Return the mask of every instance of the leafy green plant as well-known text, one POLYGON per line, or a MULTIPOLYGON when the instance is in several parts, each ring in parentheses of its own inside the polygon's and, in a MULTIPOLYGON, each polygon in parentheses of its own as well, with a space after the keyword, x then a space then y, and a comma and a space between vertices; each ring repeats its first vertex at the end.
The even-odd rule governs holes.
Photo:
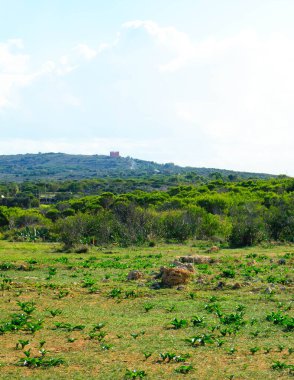
POLYGON ((283 345, 279 344, 278 347, 279 352, 281 352, 285 349, 285 345, 283 345))
POLYGON ((57 269, 58 268, 53 267, 49 267, 48 270, 49 277, 51 277, 55 275, 56 275, 57 269))
POLYGON ((280 310, 277 312, 272 312, 272 313, 267 315, 266 318, 267 321, 270 321, 277 325, 283 326, 285 331, 290 331, 294 330, 294 317, 291 317, 285 314, 283 314, 280 310))
POLYGON ((108 294, 108 297, 111 298, 118 298, 120 297, 122 292, 121 289, 117 288, 112 289, 108 294))
POLYGON ((193 347, 200 346, 204 346, 207 344, 213 344, 214 342, 214 336, 212 335, 206 334, 202 334, 191 338, 186 339, 184 340, 193 346, 193 347))
POLYGON ((73 325, 69 323, 61 322, 55 322, 55 327, 52 329, 57 329, 64 330, 70 332, 75 331, 79 331, 84 330, 85 326, 86 325, 73 325))
POLYGON ((54 317, 60 315, 62 312, 62 310, 60 309, 51 309, 47 311, 52 315, 50 316, 54 317))
POLYGON ((102 331, 97 332, 93 331, 92 330, 89 334, 89 339, 94 340, 98 340, 99 342, 103 340, 107 334, 106 332, 102 331))
POLYGON ((159 355, 163 363, 166 359, 168 359, 168 363, 175 355, 174 353, 160 353, 159 355))
POLYGON ((82 287, 85 288, 90 288, 95 284, 95 280, 89 277, 86 277, 82 282, 82 287))
POLYGON ((88 288, 88 290, 90 294, 94 294, 98 292, 99 288, 95 286, 92 286, 88 288))
POLYGON ((242 304, 238 304, 236 307, 236 311, 239 312, 243 312, 246 308, 246 306, 242 304))
POLYGON ((41 348, 45 345, 46 341, 45 340, 41 340, 39 343, 39 347, 41 348))
POLYGON ((216 340, 216 343, 218 347, 222 347, 224 343, 224 340, 218 338, 214 339, 216 340))
POLYGON ((249 334, 255 338, 259 336, 261 332, 260 330, 257 330, 252 332, 249 334))
POLYGON ((138 378, 141 379, 147 376, 146 372, 142 370, 131 370, 127 369, 125 374, 124 379, 134 379, 138 378))
POLYGON ((111 349, 112 345, 111 344, 103 343, 102 345, 101 343, 101 348, 103 351, 107 351, 111 349))
POLYGON ((272 348, 270 347, 264 347, 265 354, 267 354, 271 352, 272 348))
POLYGON ((271 368, 274 370, 278 370, 279 371, 287 369, 289 369, 289 372, 292 373, 294 372, 294 365, 288 364, 284 362, 279 361, 275 361, 272 366, 271 368))
POLYGON ((93 330, 95 331, 100 330, 105 327, 106 324, 103 322, 99 322, 101 323, 98 323, 93 326, 93 330))
POLYGON ((227 278, 235 278, 236 273, 235 272, 233 269, 226 269, 222 272, 221 276, 227 278))
POLYGON ((69 295, 69 291, 65 289, 61 289, 57 295, 58 298, 61 299, 69 295))
POLYGON ((188 326, 188 321, 184 319, 180 319, 174 318, 171 323, 171 325, 175 328, 173 329, 178 329, 183 328, 188 326))
POLYGON ((192 317, 191 321, 194 327, 199 326, 204 324, 204 317, 201 317, 197 315, 196 315, 192 317))
POLYGON ((260 349, 260 347, 258 347, 254 346, 256 347, 251 347, 250 350, 251 354, 253 355, 259 351, 260 349))
POLYGON ((33 334, 37 331, 39 331, 43 326, 43 320, 39 319, 36 321, 31 321, 26 323, 25 328, 26 330, 31 332, 33 334))
POLYGON ((63 359, 61 358, 54 358, 46 359, 45 357, 47 353, 44 349, 40 351, 41 356, 36 356, 32 357, 31 354, 30 350, 24 352, 25 357, 20 359, 16 365, 23 366, 30 368, 39 368, 37 367, 46 368, 58 366, 59 366, 65 363, 63 359))
POLYGON ((125 298, 135 298, 139 295, 133 290, 129 290, 131 291, 125 291, 125 298))
POLYGON ((173 357, 173 361, 178 362, 185 362, 190 356, 190 354, 182 354, 180 355, 175 355, 177 356, 173 357))
POLYGON ((257 323, 257 319, 253 317, 250 319, 250 325, 252 326, 257 323))
POLYGON ((18 301, 17 303, 19 307, 20 307, 22 311, 28 315, 31 315, 32 313, 36 308, 35 303, 33 302, 22 302, 18 301))
POLYGON ((0 271, 6 271, 10 270, 15 269, 15 268, 14 264, 13 264, 9 262, 3 262, 5 263, 1 263, 0 266, 0 271))
POLYGON ((148 358, 152 356, 152 353, 150 352, 145 352, 143 353, 144 355, 146 361, 148 358))
POLYGON ((186 374, 192 371, 193 370, 193 366, 191 365, 183 365, 178 368, 174 370, 176 371, 175 372, 183 374, 186 374))
POLYGON ((237 349, 234 347, 230 347, 227 352, 228 352, 229 355, 232 355, 237 352, 237 349))
POLYGON ((145 310, 146 313, 150 311, 150 310, 154 308, 154 305, 150 303, 145 303, 143 306, 145 310))
POLYGON ((29 343, 29 340, 25 340, 19 339, 16 345, 16 349, 19 349, 20 346, 20 349, 24 349, 26 345, 30 344, 29 343))
POLYGON ((3 293, 5 290, 9 290, 11 287, 12 279, 8 278, 4 278, 2 281, 2 283, 0 285, 0 289, 3 293))
POLYGON ((245 324, 246 323, 243 319, 243 312, 236 312, 238 313, 233 313, 226 315, 224 315, 220 316, 220 320, 222 324, 229 325, 234 324, 238 326, 241 326, 245 324))
POLYGON ((214 313, 218 315, 218 316, 222 315, 221 308, 220 310, 220 305, 218 303, 212 302, 213 303, 209 303, 204 306, 205 310, 210 313, 214 313))
POLYGON ((165 309, 165 310, 170 313, 174 311, 175 311, 176 305, 172 305, 168 307, 165 309))

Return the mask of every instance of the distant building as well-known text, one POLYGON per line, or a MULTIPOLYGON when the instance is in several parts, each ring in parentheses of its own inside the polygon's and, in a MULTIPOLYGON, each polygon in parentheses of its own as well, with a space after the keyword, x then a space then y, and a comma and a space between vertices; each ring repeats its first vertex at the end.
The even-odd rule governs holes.
POLYGON ((115 158, 120 157, 119 151, 111 151, 110 153, 110 157, 111 157, 115 158))

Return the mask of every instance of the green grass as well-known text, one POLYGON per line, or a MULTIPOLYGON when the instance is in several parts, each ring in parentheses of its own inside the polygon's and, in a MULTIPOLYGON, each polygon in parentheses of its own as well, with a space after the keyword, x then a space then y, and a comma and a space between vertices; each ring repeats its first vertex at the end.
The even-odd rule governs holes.
POLYGON ((293 319, 293 272, 294 246, 255 247, 246 249, 226 250, 211 254, 216 259, 216 263, 195 265, 195 274, 191 282, 182 289, 172 288, 150 289, 155 274, 162 265, 170 265, 176 257, 189 254, 207 255, 204 244, 184 245, 161 245, 150 248, 122 248, 114 247, 103 249, 92 248, 87 254, 58 253, 58 244, 11 243, 0 241, 0 327, 11 321, 13 314, 23 313, 28 315, 28 325, 24 324, 18 331, 8 331, 1 334, 0 357, 0 379, 118 379, 130 378, 163 379, 288 379, 292 372, 294 339, 292 325, 283 325, 283 321, 293 319), (137 281, 126 281, 129 270, 140 270, 145 276, 137 281), (38 368, 32 368, 16 363, 23 363, 28 349, 32 364, 37 357, 38 368), (269 316, 280 311, 277 322, 269 316), (23 349, 18 342, 29 340, 23 349), (33 332, 38 320, 41 320, 39 329, 33 332), (174 325, 175 320, 184 322, 174 325), (43 352, 44 360, 39 360, 43 352))

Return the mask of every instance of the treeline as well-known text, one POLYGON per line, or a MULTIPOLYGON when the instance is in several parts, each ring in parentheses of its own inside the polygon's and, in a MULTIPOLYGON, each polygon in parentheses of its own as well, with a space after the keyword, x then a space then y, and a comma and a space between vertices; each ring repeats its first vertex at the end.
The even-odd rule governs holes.
MULTIPOLYGON (((0 206, 27 208, 37 207, 43 204, 55 204, 61 201, 69 200, 73 198, 79 198, 88 195, 99 195, 105 192, 112 192, 115 194, 121 194, 131 192, 138 190, 149 192, 156 190, 166 190, 172 187, 184 185, 191 185, 198 186, 206 184, 214 180, 218 180, 224 182, 240 182, 245 180, 235 172, 229 174, 225 174, 220 171, 216 172, 206 168, 207 172, 206 176, 200 175, 194 172, 190 172, 169 175, 163 174, 143 175, 139 177, 123 178, 100 178, 76 180, 44 180, 16 182, 0 182, 0 206)), ((255 180, 259 178, 252 178, 249 180, 255 180)), ((245 173, 240 174, 245 175, 245 173)))
MULTIPOLYGON (((79 198, 88 195, 99 195, 105 192, 112 192, 116 194, 121 194, 131 192, 137 190, 141 190, 149 192, 155 190, 165 190, 172 186, 191 184, 201 184, 206 183, 215 178, 218 174, 212 173, 209 178, 202 177, 193 173, 178 175, 155 175, 136 178, 111 178, 105 179, 101 178, 78 180, 50 181, 25 181, 20 183, 12 182, 0 182, 0 205, 4 205, 10 207, 17 207, 26 208, 37 207, 43 203, 57 203, 64 200, 68 200, 74 198, 79 198)), ((230 177, 235 179, 238 177, 230 177)))
POLYGON ((22 208, 6 205, 0 206, 0 224, 3 238, 19 240, 28 240, 61 241, 68 248, 76 244, 106 245, 114 242, 124 246, 132 244, 153 244, 158 240, 181 242, 190 239, 208 239, 235 247, 253 245, 265 241, 275 241, 294 242, 294 179, 286 178, 259 180, 225 181, 220 178, 205 183, 201 180, 197 183, 170 187, 165 190, 147 191, 137 190, 123 193, 103 192, 98 195, 81 196, 59 201, 53 204, 22 208))

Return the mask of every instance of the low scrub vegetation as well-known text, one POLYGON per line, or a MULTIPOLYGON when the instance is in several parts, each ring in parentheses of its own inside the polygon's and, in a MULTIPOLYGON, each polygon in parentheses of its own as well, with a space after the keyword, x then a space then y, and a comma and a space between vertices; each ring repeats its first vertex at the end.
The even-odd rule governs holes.
MULTIPOLYGON (((56 200, 50 204, 30 203, 16 203, 21 197, 13 185, 2 185, 3 197, 0 203, 0 229, 3 238, 15 241, 46 241, 63 242, 64 250, 75 249, 77 253, 87 253, 88 246, 105 246, 116 243, 120 246, 145 245, 153 246, 159 242, 183 243, 188 240, 209 239, 222 246, 238 247, 251 246, 264 242, 294 242, 294 179, 284 178, 263 180, 257 179, 233 181, 221 178, 212 180, 197 179, 194 183, 184 184, 150 192, 138 190, 123 193, 111 192, 102 192, 98 195, 86 195, 80 192, 74 193, 66 200, 56 200), (13 198, 16 202, 9 202, 13 198)), ((24 196, 33 197, 32 191, 40 191, 37 184, 25 185, 23 190, 24 196)), ((224 272, 224 276, 233 276, 233 272, 224 272)))
POLYGON ((1 317, 0 322, 1 345, 0 352, 1 378, 36 378, 53 379, 71 378, 106 379, 208 379, 287 379, 293 375, 293 276, 294 248, 290 245, 278 245, 240 249, 222 249, 210 254, 214 259, 204 264, 197 258, 206 256, 211 245, 203 240, 186 244, 158 244, 154 247, 135 247, 123 248, 113 245, 106 248, 92 246, 86 254, 59 252, 59 245, 50 243, 24 242, 12 243, 1 241, 0 248, 1 317), (157 280, 161 267, 174 268, 180 257, 191 257, 193 268, 189 281, 183 285, 165 286, 157 280), (140 276, 128 280, 129 273, 140 272, 140 276), (27 271, 17 269, 28 264, 34 267, 27 271), (283 282, 271 280, 283 277, 283 282))

